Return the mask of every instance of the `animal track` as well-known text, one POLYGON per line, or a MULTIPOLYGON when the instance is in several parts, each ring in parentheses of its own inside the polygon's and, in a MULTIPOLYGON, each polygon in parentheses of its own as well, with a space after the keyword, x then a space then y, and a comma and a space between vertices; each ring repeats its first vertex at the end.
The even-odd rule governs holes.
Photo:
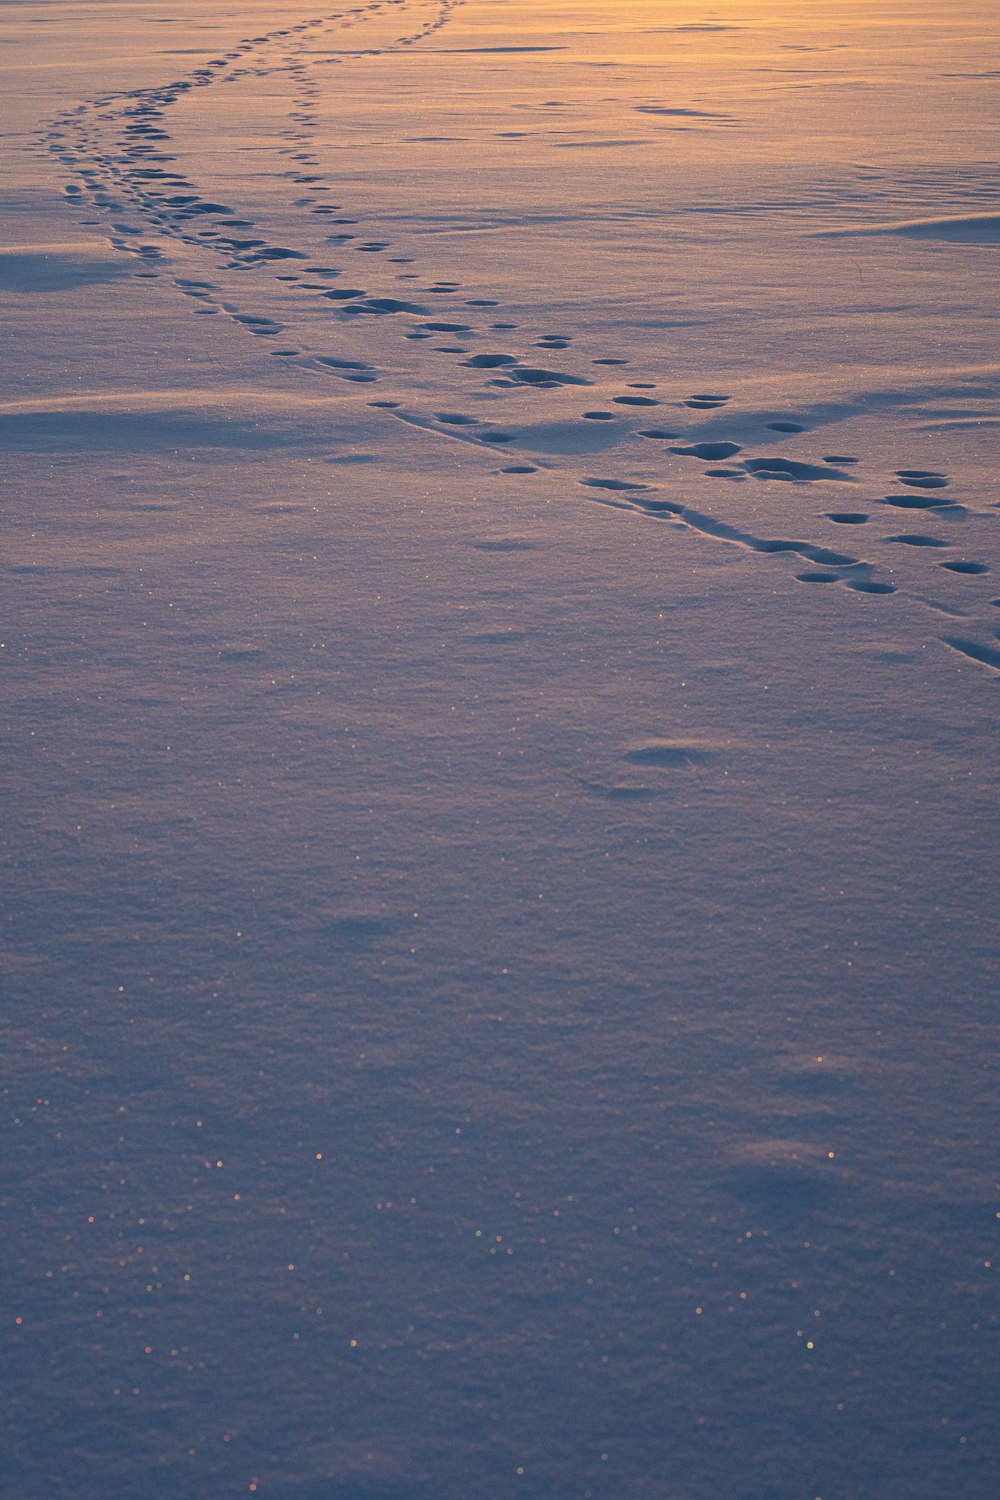
MULTIPOLYGON (((152 280, 169 260, 172 242, 183 247, 187 264, 214 268, 208 275, 173 278, 194 315, 223 317, 253 338, 284 343, 266 352, 303 378, 326 376, 359 385, 403 379, 417 357, 426 383, 431 350, 467 373, 464 393, 450 389, 433 417, 404 411, 396 399, 368 403, 410 425, 488 452, 513 444, 530 452, 554 452, 592 500, 764 556, 797 558, 799 582, 841 586, 861 594, 890 595, 898 585, 876 575, 875 563, 835 551, 812 539, 771 539, 689 504, 686 497, 660 487, 661 468, 691 474, 690 458, 712 465, 693 477, 701 493, 716 492, 727 516, 733 484, 857 484, 857 456, 745 455, 753 440, 745 424, 733 429, 740 440, 718 435, 706 418, 726 408, 735 398, 715 391, 676 394, 649 379, 623 380, 628 354, 586 354, 587 374, 581 374, 573 346, 583 341, 576 329, 517 329, 495 295, 458 296, 463 286, 445 268, 404 270, 415 262, 375 213, 336 201, 335 179, 324 171, 319 138, 320 70, 419 44, 446 26, 462 0, 371 0, 346 11, 313 17, 243 41, 177 79, 66 109, 41 140, 72 180, 61 187, 67 213, 91 213, 108 225, 113 246, 136 263, 135 277, 152 280), (203 191, 180 166, 171 135, 170 109, 196 90, 271 78, 291 81, 291 108, 280 141, 283 169, 309 250, 268 229, 266 205, 248 212, 203 191), (646 465, 642 478, 586 475, 572 469, 573 458, 630 444, 646 465), (406 17, 404 34, 366 50, 364 29, 374 18, 406 17), (445 407, 479 400, 508 405, 509 421, 445 407), (324 52, 317 44, 323 34, 359 31, 355 50, 324 52), (578 388, 594 388, 591 408, 568 420, 561 405, 578 388), (637 426, 648 410, 669 405, 680 429, 637 426), (556 422, 523 423, 524 407, 533 403, 557 408, 556 422), (567 369, 553 369, 528 350, 566 353, 567 369), (314 309, 307 336, 296 322, 296 306, 314 309), (476 311, 502 309, 492 324, 476 311)), ((866 503, 961 521, 968 511, 944 495, 952 480, 936 469, 894 469, 893 493, 866 503)), ((808 432, 809 417, 757 418, 764 447, 808 432)), ((917 553, 952 546, 942 537, 914 530, 872 541, 917 553)), ((996 649, 955 637, 947 643, 981 664, 996 668, 996 649)), ((822 512, 831 525, 863 527, 872 519, 867 508, 822 512)), ((983 575, 987 564, 959 559, 938 564, 958 578, 983 575)), ((515 477, 538 473, 538 464, 520 461, 489 472, 515 477)))
POLYGON ((945 540, 929 534, 917 533, 905 533, 884 538, 889 544, 900 544, 920 548, 944 548, 952 545, 945 540))
POLYGON ((741 451, 740 445, 727 441, 715 442, 705 441, 686 446, 674 447, 669 451, 678 455, 689 456, 708 461, 720 461, 728 458, 741 451))
POLYGON ((949 483, 948 479, 943 475, 933 471, 915 470, 896 470, 896 476, 903 485, 916 488, 927 489, 938 489, 947 487, 949 483))

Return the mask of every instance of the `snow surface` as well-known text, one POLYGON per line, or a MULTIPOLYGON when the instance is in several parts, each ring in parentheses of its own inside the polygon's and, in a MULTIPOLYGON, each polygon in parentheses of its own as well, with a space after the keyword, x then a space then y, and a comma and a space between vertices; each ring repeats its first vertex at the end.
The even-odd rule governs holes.
POLYGON ((996 25, 993 5, 730 0, 366 0, 316 15, 300 0, 7 3, 0 8, 4 511, 4 1244, 0 1495, 11 1500, 214 1500, 253 1493, 281 1500, 934 1500, 996 1496, 996 704, 1000 677, 996 457, 996 25))

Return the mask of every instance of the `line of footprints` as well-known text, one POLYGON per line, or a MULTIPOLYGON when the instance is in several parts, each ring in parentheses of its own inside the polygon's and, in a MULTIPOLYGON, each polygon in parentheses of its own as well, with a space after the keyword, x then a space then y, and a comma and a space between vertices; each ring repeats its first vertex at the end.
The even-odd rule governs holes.
MULTIPOLYGON (((319 68, 418 44, 444 28, 463 0, 376 0, 249 39, 171 83, 77 105, 45 130, 41 144, 75 174, 64 190, 68 204, 110 220, 112 242, 140 262, 139 278, 158 278, 165 261, 162 240, 176 238, 212 257, 212 278, 173 277, 197 315, 224 315, 255 337, 278 341, 288 325, 262 310, 246 310, 242 289, 253 285, 256 301, 266 301, 268 279, 327 303, 340 336, 355 344, 368 319, 390 320, 405 340, 454 359, 479 391, 543 393, 595 385, 597 379, 550 367, 545 355, 570 349, 574 337, 563 331, 538 334, 534 358, 515 348, 475 348, 485 335, 491 345, 516 344, 517 324, 494 318, 485 328, 467 320, 501 306, 495 297, 461 298, 462 316, 438 316, 430 299, 459 299, 462 288, 456 280, 427 281, 386 237, 365 236, 363 223, 329 198, 334 188, 322 172, 318 144, 319 68), (290 162, 289 181, 302 192, 293 205, 320 220, 324 244, 342 256, 364 256, 365 275, 356 277, 293 246, 272 243, 256 219, 205 197, 178 165, 165 124, 170 107, 191 90, 277 72, 290 75, 294 94, 282 151, 290 162), (413 16, 411 31, 375 48, 315 54, 316 32, 354 29, 380 18, 413 16), (376 264, 394 267, 388 286, 385 273, 367 274, 376 264)), ((683 413, 723 412, 731 398, 719 392, 696 392, 667 401, 652 380, 628 381, 601 406, 579 412, 579 424, 615 424, 608 434, 654 444, 672 458, 701 462, 704 476, 725 482, 855 483, 857 458, 831 453, 817 463, 775 455, 747 457, 741 445, 728 439, 685 440, 683 413), (664 408, 683 419, 672 426, 658 426, 664 408)), ((812 540, 763 538, 690 504, 662 495, 655 484, 613 476, 579 475, 576 482, 596 500, 763 554, 790 554, 806 565, 795 575, 803 584, 841 585, 859 593, 887 595, 898 589, 869 562, 812 540)), ((416 427, 487 450, 522 448, 530 458, 531 436, 460 410, 413 413, 399 400, 373 399, 370 404, 416 427)), ((868 503, 898 513, 904 524, 963 520, 969 510, 948 496, 949 476, 923 469, 899 469, 893 492, 868 503)), ((283 345, 271 353, 313 375, 327 375, 359 385, 376 385, 387 373, 361 358, 283 345)), ((923 529, 903 529, 879 541, 931 553, 952 549, 951 539, 923 529)), ((967 657, 1000 672, 1000 648, 974 639, 948 635, 941 639, 967 657)), ((839 528, 860 528, 874 519, 870 509, 842 508, 821 513, 839 528)), ((976 576, 990 572, 983 561, 948 556, 938 566, 953 574, 976 576)), ((628 359, 610 354, 592 359, 603 387, 616 366, 624 375, 628 359)), ((808 429, 792 419, 763 423, 768 432, 789 438, 808 429)), ((500 474, 530 476, 544 461, 505 464, 500 474)), ((963 618, 966 611, 925 599, 942 613, 963 618)))

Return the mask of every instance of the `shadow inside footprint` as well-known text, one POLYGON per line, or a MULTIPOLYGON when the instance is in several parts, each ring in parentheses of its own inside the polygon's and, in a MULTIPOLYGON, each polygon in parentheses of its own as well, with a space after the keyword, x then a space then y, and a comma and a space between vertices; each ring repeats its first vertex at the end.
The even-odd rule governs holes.
POLYGON ((713 750, 707 745, 660 739, 650 739, 628 749, 623 757, 628 763, 637 766, 665 769, 682 769, 707 763, 713 758, 713 750))
POLYGON ((931 510, 950 506, 951 502, 946 498, 940 498, 919 494, 908 494, 906 495, 886 495, 881 503, 898 508, 914 510, 931 510))
POLYGON ((820 480, 848 481, 851 477, 833 466, 820 465, 778 457, 757 458, 743 461, 743 466, 750 473, 762 480, 781 480, 795 482, 810 482, 820 480))
POLYGON ((547 387, 568 385, 585 386, 591 383, 582 377, 531 367, 517 366, 509 371, 509 379, 515 383, 537 387, 547 387))
POLYGON ((704 441, 685 446, 674 447, 670 451, 676 455, 689 456, 711 462, 715 462, 727 459, 741 451, 740 445, 730 441, 704 441))
POLYGON ((464 366, 475 369, 488 369, 503 368, 516 365, 518 361, 516 356, 505 354, 491 354, 485 353, 475 355, 463 362, 464 366))
POLYGON ((927 534, 912 533, 908 534, 900 534, 884 538, 889 543, 906 545, 919 548, 948 548, 951 544, 943 539, 927 534))
POLYGON ((640 492, 646 490, 648 486, 639 482, 632 482, 616 479, 605 479, 588 477, 580 480, 581 485, 590 488, 614 491, 640 492))
POLYGON ((933 471, 907 470, 896 471, 896 476, 902 484, 910 487, 928 489, 935 489, 946 488, 950 482, 945 476, 933 471))

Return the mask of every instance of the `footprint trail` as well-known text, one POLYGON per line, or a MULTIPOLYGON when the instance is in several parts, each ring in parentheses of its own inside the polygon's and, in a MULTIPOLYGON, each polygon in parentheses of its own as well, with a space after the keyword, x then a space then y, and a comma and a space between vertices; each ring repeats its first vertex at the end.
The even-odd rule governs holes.
MULTIPOLYGON (((910 513, 928 521, 962 522, 969 512, 946 473, 902 466, 880 481, 892 492, 813 514, 819 528, 849 528, 875 543, 845 554, 818 537, 770 538, 688 498, 694 464, 702 463, 701 482, 819 488, 829 506, 830 488, 867 484, 852 455, 775 454, 773 445, 808 441, 808 423, 791 417, 760 422, 761 454, 717 429, 735 398, 716 389, 670 390, 632 370, 627 357, 584 347, 584 334, 571 328, 522 330, 504 314, 500 295, 466 297, 445 266, 423 274, 409 244, 398 244, 372 217, 343 202, 338 182, 324 167, 319 108, 329 95, 329 74, 371 57, 390 58, 434 40, 454 19, 464 0, 371 0, 242 40, 186 74, 156 86, 88 100, 67 110, 42 132, 39 145, 64 168, 66 211, 97 216, 115 249, 135 260, 139 279, 169 277, 195 316, 226 319, 302 376, 368 386, 390 383, 395 399, 371 403, 410 427, 478 449, 492 461, 500 449, 522 452, 532 462, 507 464, 497 472, 526 480, 543 469, 558 469, 594 502, 684 529, 792 568, 802 584, 838 585, 860 594, 887 595, 901 591, 892 557, 921 557, 972 588, 989 568, 975 557, 935 558, 955 542, 932 531, 870 533, 879 511, 910 513), (277 148, 296 214, 317 227, 298 244, 272 232, 263 206, 224 202, 198 186, 171 133, 171 112, 204 91, 284 78, 290 103, 277 148), (435 412, 414 409, 406 397, 413 361, 422 348, 426 357, 451 361, 435 412), (625 473, 587 474, 586 455, 613 450, 625 473), (172 244, 205 269, 197 275, 174 275, 172 244), (317 311, 326 308, 326 339, 317 340, 317 311), (481 415, 450 408, 462 395, 481 415), (575 390, 585 396, 575 413, 566 410, 575 390), (497 411, 510 402, 509 421, 497 411)), ((941 637, 944 643, 993 672, 998 666, 997 647, 964 637, 941 637)), ((927 599, 929 608, 962 615, 965 611, 927 599)), ((436 383, 421 365, 421 387, 436 383)))

